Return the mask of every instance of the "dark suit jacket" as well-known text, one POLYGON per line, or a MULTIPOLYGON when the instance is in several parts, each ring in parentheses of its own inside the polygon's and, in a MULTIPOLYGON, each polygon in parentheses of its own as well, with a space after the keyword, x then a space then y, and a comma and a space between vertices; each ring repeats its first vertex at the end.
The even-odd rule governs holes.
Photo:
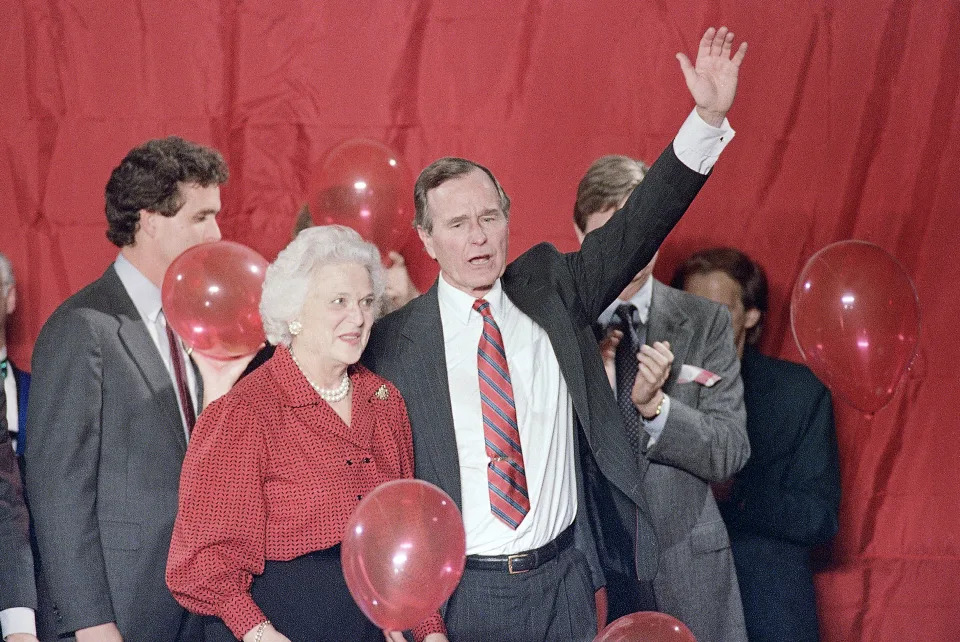
POLYGON ((112 265, 103 276, 61 304, 44 326, 34 348, 26 453, 27 492, 39 546, 40 562, 55 610, 57 630, 62 633, 114 620, 126 640, 168 642, 175 639, 185 612, 173 599, 163 579, 177 503, 179 478, 186 442, 175 389, 159 353, 112 265))
POLYGON ((742 360, 748 433, 752 449, 751 459, 736 478, 730 501, 720 504, 731 538, 750 640, 817 640, 816 608, 809 559, 809 547, 830 540, 837 532, 840 489, 837 448, 830 393, 805 366, 767 357, 748 345, 742 360))
POLYGON ((26 430, 28 402, 29 393, 31 378, 29 373, 20 369, 11 361, 10 363, 16 384, 17 392, 18 418, 18 432, 16 453, 19 457, 23 455, 26 436, 26 430))
MULTIPOLYGON (((574 436, 574 445, 589 459, 618 493, 641 508, 641 515, 647 514, 641 489, 642 473, 623 428, 619 410, 602 365, 592 326, 597 317, 649 260, 696 195, 706 178, 681 164, 670 145, 653 166, 643 182, 607 224, 586 236, 580 251, 564 255, 547 243, 535 246, 508 265, 501 281, 506 296, 548 334, 570 393, 580 437, 574 436)), ((461 506, 460 475, 436 284, 426 293, 375 324, 364 357, 368 367, 396 384, 406 401, 413 431, 416 476, 442 487, 461 506)), ((603 583, 588 519, 576 519, 576 543, 591 562, 597 587, 603 583)), ((584 507, 584 473, 578 474, 579 506, 584 507)), ((656 552, 648 549, 642 554, 655 558, 656 552)))
POLYGON ((639 464, 645 470, 643 488, 660 551, 657 573, 653 583, 657 609, 677 617, 688 626, 700 642, 733 642, 747 638, 729 538, 708 482, 726 481, 744 466, 749 455, 740 368, 727 309, 715 303, 654 281, 645 342, 669 341, 675 359, 663 391, 671 398, 666 424, 655 445, 649 448, 647 432, 640 434, 644 455, 639 464), (683 364, 704 368, 722 377, 710 388, 695 382, 677 383, 683 364))
POLYGON ((0 611, 14 607, 23 607, 36 608, 36 590, 34 578, 34 569, 29 536, 29 519, 23 496, 20 469, 7 432, 4 429, 0 435, 0 611))

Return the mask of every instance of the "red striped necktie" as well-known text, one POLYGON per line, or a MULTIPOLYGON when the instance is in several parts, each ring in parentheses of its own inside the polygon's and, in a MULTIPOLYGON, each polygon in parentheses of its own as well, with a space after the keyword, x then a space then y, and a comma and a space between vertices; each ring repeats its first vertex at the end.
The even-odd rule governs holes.
POLYGON ((196 415, 189 388, 185 364, 179 340, 168 323, 165 323, 166 331, 172 364, 176 380, 178 396, 187 426, 188 433, 192 432, 196 422, 196 415))
POLYGON ((490 312, 490 303, 483 299, 477 299, 472 307, 480 313, 484 323, 478 349, 478 370, 486 452, 491 461, 488 465, 488 486, 491 510, 493 514, 513 529, 517 528, 530 508, 513 391, 501 333, 490 312))

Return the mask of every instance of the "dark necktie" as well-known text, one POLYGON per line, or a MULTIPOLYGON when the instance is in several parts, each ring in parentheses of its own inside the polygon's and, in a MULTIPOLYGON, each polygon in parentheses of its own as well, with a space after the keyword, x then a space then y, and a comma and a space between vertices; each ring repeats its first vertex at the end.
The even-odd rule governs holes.
MULTIPOLYGON (((631 400, 631 393, 639 369, 637 354, 646 336, 646 331, 640 322, 637 308, 631 304, 622 304, 616 310, 610 326, 623 331, 623 337, 618 345, 615 358, 617 386, 617 399, 632 448, 636 457, 641 458, 640 439, 641 422, 639 412, 631 400)), ((634 513, 636 575, 641 581, 637 584, 634 577, 630 581, 631 591, 635 591, 640 600, 637 604, 640 610, 649 610, 655 605, 651 582, 657 571, 657 538, 648 517, 649 507, 642 511, 638 505, 634 513)))
POLYGON ((490 503, 492 513, 511 528, 516 529, 530 509, 525 473, 512 386, 501 333, 491 314, 489 302, 478 298, 474 303, 474 309, 480 313, 484 323, 478 349, 478 371, 486 452, 491 461, 488 465, 488 487, 490 503))
POLYGON ((165 324, 172 365, 174 370, 180 404, 185 417, 188 433, 194 428, 196 421, 196 415, 188 384, 186 369, 179 341, 169 324, 165 324))
POLYGON ((8 437, 12 440, 15 436, 14 433, 9 432, 9 428, 6 415, 7 413, 7 403, 5 389, 5 381, 9 362, 5 359, 0 362, 0 441, 5 442, 0 445, 4 445, 8 437))
POLYGON ((623 304, 617 307, 611 325, 622 332, 623 336, 616 349, 615 360, 618 405, 623 416, 629 439, 635 453, 640 453, 639 442, 640 420, 638 411, 632 402, 631 395, 632 389, 638 373, 638 365, 637 354, 640 347, 636 344, 635 335, 637 308, 631 304, 623 304))

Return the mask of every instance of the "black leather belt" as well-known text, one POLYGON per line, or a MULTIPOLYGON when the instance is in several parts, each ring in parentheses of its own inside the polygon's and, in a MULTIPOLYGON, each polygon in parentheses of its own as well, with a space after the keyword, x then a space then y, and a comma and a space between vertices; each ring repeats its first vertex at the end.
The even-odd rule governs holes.
POLYGON ((530 571, 555 558, 572 544, 574 540, 574 532, 572 524, 556 538, 547 544, 536 549, 510 555, 496 556, 471 555, 466 557, 466 568, 475 570, 498 571, 511 574, 515 574, 530 571))

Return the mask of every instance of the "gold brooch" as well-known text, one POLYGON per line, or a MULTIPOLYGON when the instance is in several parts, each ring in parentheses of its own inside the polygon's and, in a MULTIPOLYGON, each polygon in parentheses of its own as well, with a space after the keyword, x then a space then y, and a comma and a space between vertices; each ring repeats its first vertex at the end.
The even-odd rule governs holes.
POLYGON ((376 398, 380 400, 386 400, 389 396, 389 392, 387 386, 383 383, 378 389, 375 394, 376 398))

